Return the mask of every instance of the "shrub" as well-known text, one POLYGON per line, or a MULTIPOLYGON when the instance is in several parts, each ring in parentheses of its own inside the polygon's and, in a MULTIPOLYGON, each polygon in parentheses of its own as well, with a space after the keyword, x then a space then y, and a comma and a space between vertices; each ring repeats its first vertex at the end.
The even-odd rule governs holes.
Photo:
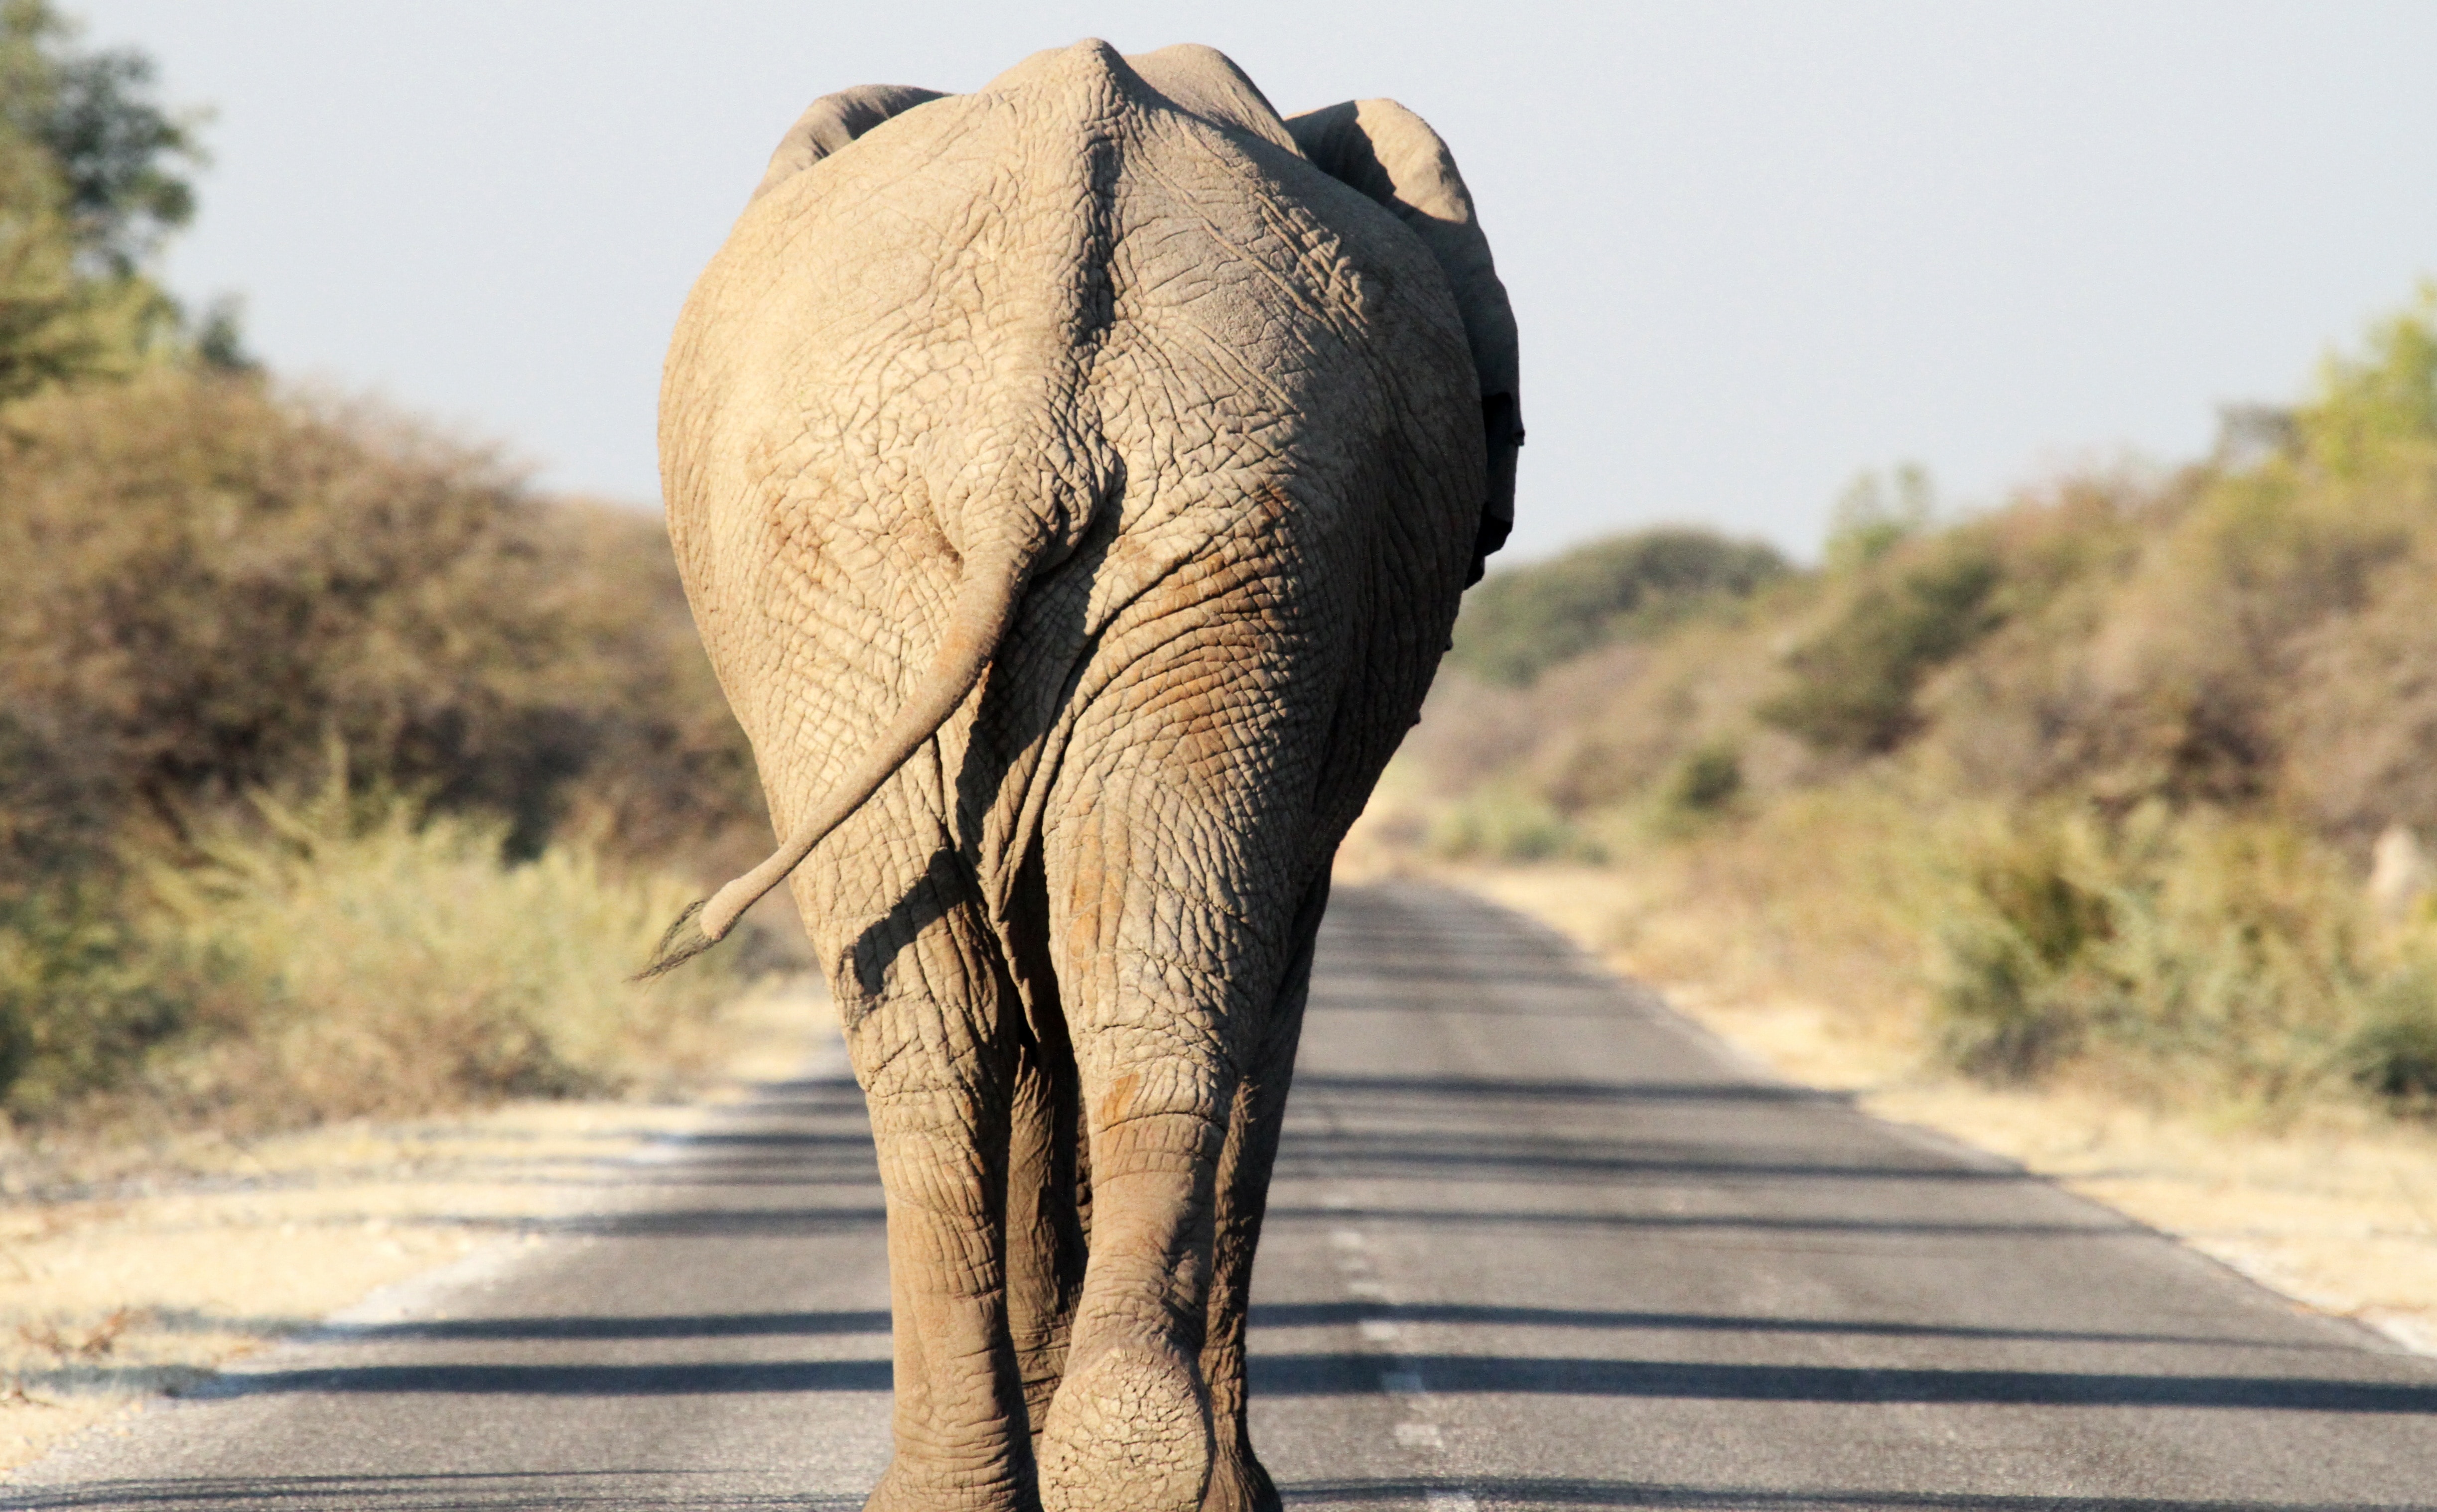
POLYGON ((1500 789, 1472 794, 1437 814, 1429 829, 1429 844, 1432 853, 1450 860, 1479 860, 1517 862, 1567 860, 1593 861, 1604 859, 1602 847, 1545 803, 1518 791, 1500 789))
POLYGON ((2365 1019, 2347 1040, 2342 1052, 2343 1069, 2355 1086, 2395 1110, 2426 1113, 2437 1106, 2437 971, 2421 966, 2397 972, 2376 989, 2365 1019))
POLYGON ((684 1058, 701 1017, 738 967, 711 963, 650 992, 620 982, 694 886, 662 878, 644 859, 675 855, 709 872, 767 848, 751 761, 696 641, 658 522, 637 513, 538 496, 493 455, 378 409, 281 391, 251 369, 227 308, 190 324, 147 271, 194 205, 184 173, 202 161, 186 122, 154 103, 149 60, 130 51, 83 52, 47 0, 0 0, 0 1115, 45 1120, 134 1097, 247 1122, 434 1106, 469 1098, 610 1087, 684 1058), (354 776, 293 803, 258 794, 307 791, 333 743, 354 754, 354 776))
POLYGON ((1918 728, 1914 694, 1928 672, 1963 652, 2000 622, 1989 602, 2003 575, 1997 562, 1979 543, 1967 537, 1944 543, 1944 548, 1885 584, 1863 589, 1828 627, 1787 658, 1795 685, 1759 706, 1759 717, 1822 749, 1865 755, 1892 750, 1918 728))
POLYGON ((2296 425, 2311 461, 2339 478, 2359 478, 2408 467, 2425 468, 2437 459, 2437 280, 2423 280, 2412 304, 2371 326, 2364 351, 2355 356, 2333 353, 2322 364, 2316 392, 2296 414, 2296 425))
POLYGON ((1961 899, 1937 924, 1943 978, 1935 998, 1937 1055, 1973 1078, 1999 1083, 2034 1081, 2081 1050, 2086 1031, 2115 989, 2093 958, 2115 929, 2109 877, 2094 874, 2092 832, 2087 824, 2066 823, 2002 832, 1965 866, 1961 899))
POLYGON ((1661 798, 1670 809, 1691 814, 1709 814, 1728 807, 1744 791, 1744 783, 1739 749, 1730 741, 1718 740, 1705 744, 1690 754, 1674 769, 1661 798))
POLYGON ((164 973, 125 922, 106 908, 98 887, 86 885, 20 895, 0 908, 0 1109, 13 1116, 39 1116, 125 1080, 152 1048, 185 1027, 192 1020, 192 1005, 175 973, 164 973))
POLYGON ((1962 525, 1938 525, 1920 474, 1863 481, 1839 505, 1827 566, 1739 597, 1647 600, 1595 586, 1643 578, 1590 552, 1485 582, 1460 624, 1464 658, 1529 689, 1467 687, 1435 701, 1408 750, 1420 784, 1451 800, 1435 836, 1442 851, 1526 857, 1581 853, 1583 826, 1633 845, 1720 934, 1709 953, 1778 989, 1841 992, 1855 1016, 1924 1029, 1924 1050, 1977 1077, 2094 1077, 2164 1100, 2279 1109, 2326 1096, 2437 1113, 2437 919, 2428 906, 2400 920, 2366 902, 2362 860, 2389 828, 2437 829, 2437 286, 2357 346, 2327 360, 2313 392, 2246 444, 2170 473, 2122 466, 2074 475, 1962 525))
POLYGON ((1655 634, 1718 600, 1745 597, 1788 571, 1781 556, 1764 544, 1732 541, 1704 530, 1662 528, 1588 544, 1543 563, 1495 572, 1466 596, 1454 634, 1449 663, 1485 681, 1517 687, 1530 684, 1546 669, 1609 642, 1655 634))
POLYGON ((640 851, 755 822, 760 807, 745 749, 696 643, 657 522, 604 509, 535 499, 491 458, 380 413, 288 399, 255 382, 164 371, 127 384, 52 393, 9 408, 0 428, 0 703, 24 728, 43 731, 48 759, 105 790, 108 812, 163 823, 244 791, 308 781, 329 739, 345 742, 359 776, 413 788, 443 808, 510 815, 517 853, 535 853, 584 787, 608 808, 610 838, 640 851))
POLYGON ((2178 1099, 2209 1096, 2259 1106, 2277 1106, 2355 1086, 2392 1100, 2417 1095, 2420 1046, 2437 1044, 2425 979, 2384 944, 2344 858, 2285 823, 2205 809, 2178 813, 2151 805, 2114 824, 2083 811, 2018 815, 1979 844, 1942 921, 1937 1050, 1951 1066, 1990 1081, 2034 1079, 2078 1056, 2095 1059, 2112 1078, 2178 1099))
POLYGON ((619 873, 591 846, 561 840, 525 862, 505 858, 506 819, 445 813, 423 819, 395 796, 350 796, 339 781, 307 800, 255 796, 246 812, 203 820, 186 856, 143 862, 115 916, 46 894, 0 916, 0 1106, 21 1121, 54 1117, 86 1096, 126 1086, 185 1114, 257 1125, 374 1113, 412 1113, 504 1097, 610 1091, 685 1069, 706 1047, 710 1016, 739 985, 736 964, 710 957, 687 973, 645 986, 625 980, 694 888, 672 878, 619 873))
POLYGON ((1680 839, 1738 808, 1746 788, 1740 748, 1734 740, 1718 737, 1695 745, 1667 769, 1644 802, 1636 806, 1647 829, 1656 837, 1680 839))
POLYGON ((1832 507, 1824 554, 1826 566, 1831 573, 1850 572, 1867 566, 1928 528, 1936 510, 1935 494, 1927 470, 1916 462, 1899 463, 1886 478, 1868 470, 1856 477, 1832 507))
POLYGON ((627 981, 668 918, 692 899, 692 886, 664 877, 616 875, 592 847, 562 841, 521 863, 505 859, 511 826, 503 818, 441 814, 417 823, 412 807, 392 797, 352 798, 336 783, 306 803, 255 798, 256 823, 219 822, 198 841, 202 864, 152 869, 164 953, 227 1005, 190 1062, 188 1093, 220 1098, 236 1090, 222 1068, 242 1068, 248 1102, 279 1104, 302 1119, 410 1111, 503 1097, 616 1091, 651 1069, 682 1069, 693 1035, 736 986, 732 962, 640 986, 627 981))

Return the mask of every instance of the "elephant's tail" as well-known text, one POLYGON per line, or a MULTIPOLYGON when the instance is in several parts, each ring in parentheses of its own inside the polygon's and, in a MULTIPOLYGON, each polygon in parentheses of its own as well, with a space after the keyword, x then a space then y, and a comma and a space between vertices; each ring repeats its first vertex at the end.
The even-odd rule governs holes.
POLYGON ((1021 542, 972 555, 935 662, 903 708, 848 774, 763 862, 682 912, 661 938, 651 963, 632 980, 644 981, 671 970, 722 940, 747 908, 781 882, 825 837, 859 808, 954 714, 983 677, 1011 621, 1030 576, 1035 551, 1021 542))

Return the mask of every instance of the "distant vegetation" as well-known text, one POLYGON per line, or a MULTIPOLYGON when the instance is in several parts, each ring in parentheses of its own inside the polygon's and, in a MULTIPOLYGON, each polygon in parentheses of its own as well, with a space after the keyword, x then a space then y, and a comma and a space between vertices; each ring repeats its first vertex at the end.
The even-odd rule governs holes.
POLYGON ((1578 547, 1544 564, 1493 575, 1466 596, 1449 658, 1454 666, 1487 682, 1517 686, 1530 685, 1544 669, 1601 646, 1656 635, 1688 617, 1749 595, 1788 570, 1781 557, 1765 544, 1732 541, 1698 528, 1660 528, 1578 547))
POLYGON ((2323 366, 2312 392, 2291 411, 2238 414, 2217 456, 2170 471, 2072 475, 1973 518, 1936 519, 1917 474, 1850 498, 1820 569, 1692 572, 1680 597, 1583 584, 1645 582, 1648 537, 1631 537, 1491 577, 1462 622, 1470 635, 1401 760, 1407 790, 1429 793, 1431 842, 1448 855, 1589 858, 1674 878, 1769 989, 1842 993, 1861 1015, 1910 1014, 1924 1051, 1986 1079, 2079 1076, 2172 1102, 2204 1097, 2265 1110, 2358 1100, 2415 1116, 2437 1113, 2437 919, 2423 854, 2437 820, 2437 287, 2323 366))
POLYGON ((78 51, 68 26, 35 0, 0 5, 0 1113, 21 1124, 201 1118, 254 1125, 517 1094, 602 1088, 659 1075, 698 1047, 708 1015, 735 986, 733 962, 644 990, 623 983, 662 918, 714 868, 767 842, 749 758, 695 640, 657 520, 618 509, 537 495, 493 457, 380 408, 297 393, 254 368, 227 312, 189 317, 149 277, 154 249, 191 215, 192 129, 154 102, 141 56, 78 51))

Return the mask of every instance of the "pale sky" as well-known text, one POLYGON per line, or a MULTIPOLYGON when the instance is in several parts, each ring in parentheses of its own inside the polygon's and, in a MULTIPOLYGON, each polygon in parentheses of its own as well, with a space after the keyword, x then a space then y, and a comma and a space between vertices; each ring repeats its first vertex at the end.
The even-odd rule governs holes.
POLYGON ((1395 96, 1441 130, 1472 186, 1521 324, 1526 424, 1516 544, 1520 555, 1656 521, 1695 521, 1815 551, 1830 502, 1860 468, 1920 460, 1953 504, 1982 506, 2072 465, 2130 458, 2168 463, 2206 449, 2220 402, 2293 398, 2319 357, 2437 269, 2437 4, 2183 3, 1553 5, 1401 3, 619 3, 564 0, 62 0, 98 44, 135 43, 157 58, 167 101, 215 109, 200 219, 170 255, 169 282, 189 298, 241 293, 252 344, 282 374, 380 394, 527 459, 542 485, 655 504, 654 412, 659 360, 677 308, 791 120, 817 94, 869 81, 968 91, 1032 51, 1097 34, 1132 52, 1194 40, 1225 49, 1288 113, 1350 97, 1395 96))

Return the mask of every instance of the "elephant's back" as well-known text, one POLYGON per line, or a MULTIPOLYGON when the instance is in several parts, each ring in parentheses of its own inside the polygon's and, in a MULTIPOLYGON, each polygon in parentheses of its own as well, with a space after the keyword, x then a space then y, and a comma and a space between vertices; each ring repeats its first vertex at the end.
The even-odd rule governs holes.
POLYGON ((973 512, 991 508, 991 482, 1023 471, 1111 479, 1094 570, 1052 583, 1061 622, 1088 634, 1147 614, 1197 612, 1191 595, 1268 573, 1272 600, 1325 574, 1370 605, 1407 597, 1425 680, 1461 579, 1482 489, 1477 386, 1452 293, 1426 249, 1387 213, 1274 140, 1181 110, 1103 45, 1088 44, 1034 58, 979 93, 925 103, 780 182, 750 206, 690 298, 672 348, 661 406, 663 475, 673 537, 713 659, 769 773, 774 759, 805 768, 789 785, 819 786, 844 758, 829 730, 876 728, 902 702, 937 644, 973 512), (1400 535, 1394 582, 1380 579, 1374 541, 1383 530, 1400 535))
POLYGON ((1045 366, 1074 365, 1091 392, 1055 395, 1146 457, 1201 441, 1206 427, 1174 413, 1187 408, 1277 438, 1279 424, 1335 435, 1377 426, 1366 410, 1389 404, 1431 415, 1471 402, 1462 322, 1443 272, 1416 238, 1377 204, 1306 162, 1259 96, 1212 119, 1173 103, 1102 43, 1031 57, 981 91, 925 102, 784 179, 751 203, 690 296, 672 344, 661 404, 664 481, 673 513, 729 509, 756 491, 749 477, 716 478, 720 464, 775 475, 818 474, 834 513, 910 496, 934 505, 993 443, 1007 391, 1045 366), (920 474, 919 496, 894 486, 907 467, 920 474))

